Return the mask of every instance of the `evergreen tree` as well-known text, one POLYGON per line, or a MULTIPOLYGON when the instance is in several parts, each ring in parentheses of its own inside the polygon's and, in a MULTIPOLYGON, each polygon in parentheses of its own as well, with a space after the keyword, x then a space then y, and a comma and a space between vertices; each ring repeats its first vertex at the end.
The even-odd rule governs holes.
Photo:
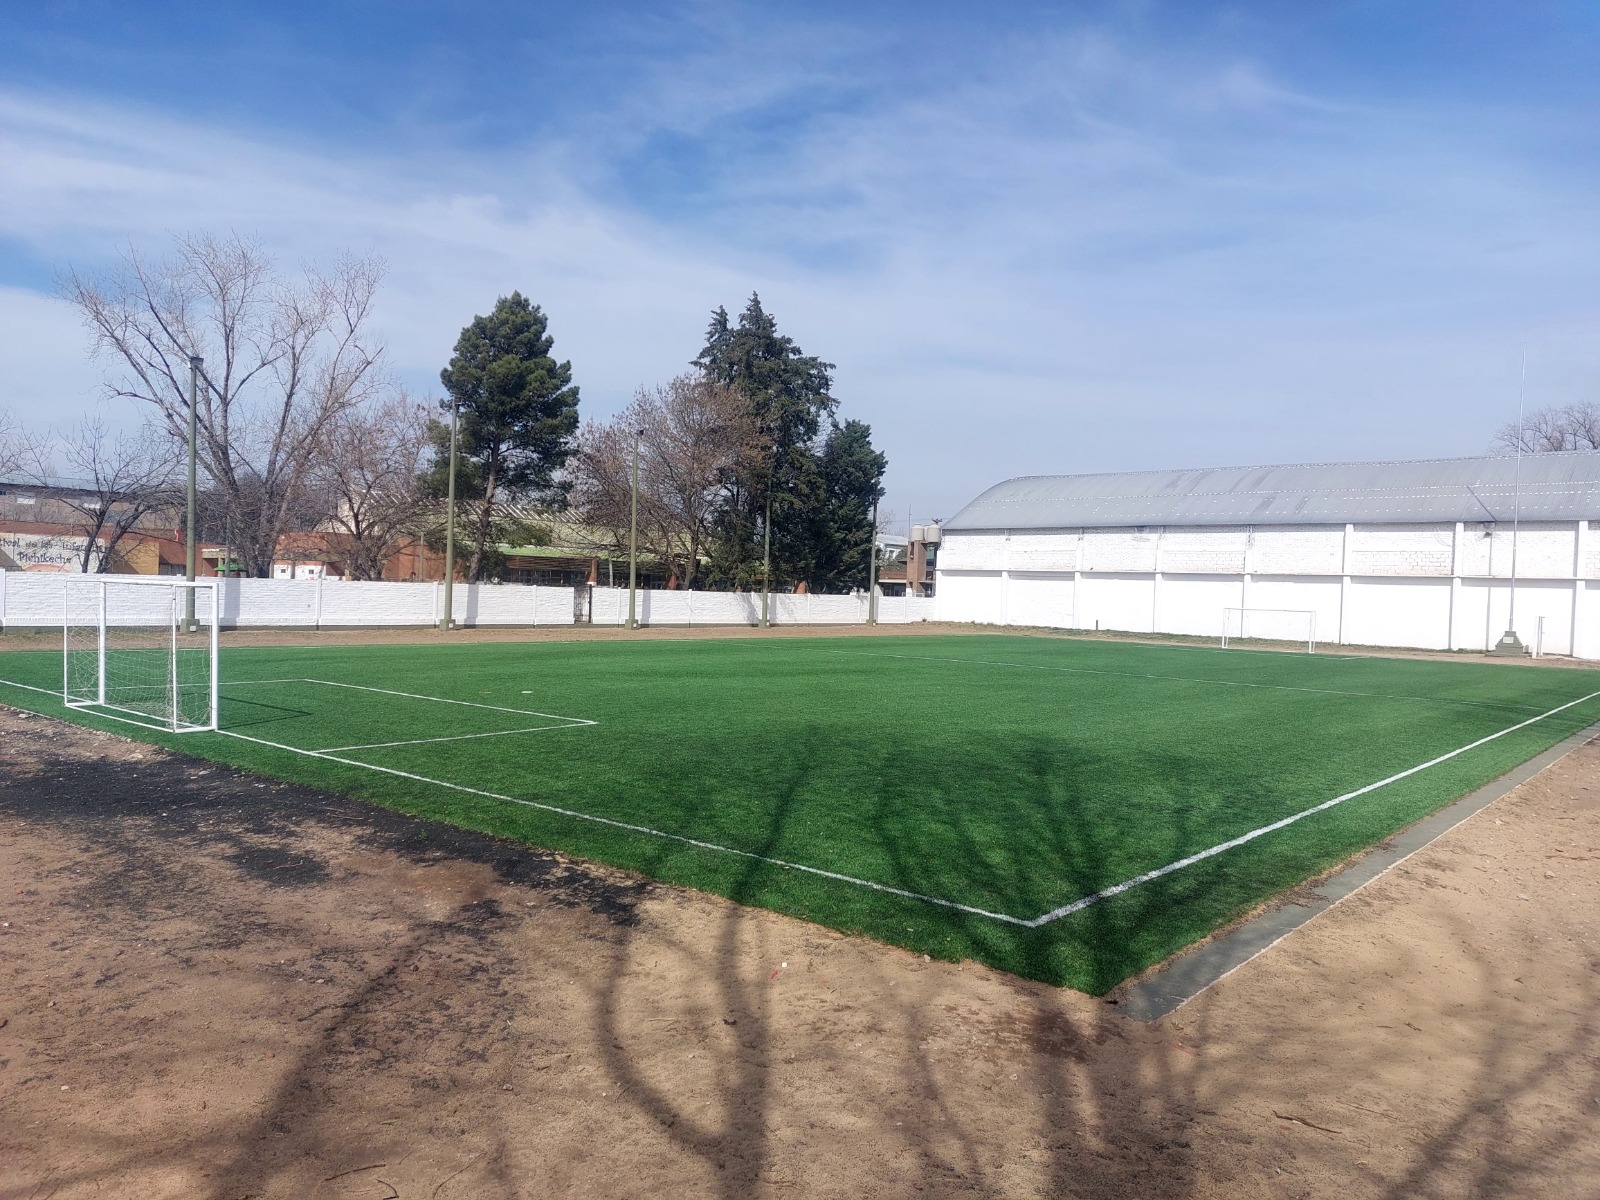
POLYGON ((888 459, 872 447, 870 427, 861 421, 850 420, 831 428, 818 458, 819 496, 810 511, 807 527, 810 538, 808 584, 815 591, 840 593, 867 586, 871 548, 874 543, 873 517, 875 505, 884 493, 881 483, 888 459))
POLYGON ((740 472, 718 521, 707 574, 711 586, 760 587, 765 526, 769 505, 772 524, 772 586, 782 587, 810 577, 814 544, 810 517, 824 493, 816 446, 824 421, 830 419, 838 404, 830 393, 832 364, 804 354, 791 338, 778 333, 775 319, 763 309, 758 295, 752 295, 735 328, 725 308, 715 310, 705 346, 693 363, 712 380, 736 387, 748 397, 766 451, 740 472))
MULTIPOLYGON (((464 577, 473 582, 482 576, 497 516, 496 505, 509 499, 563 506, 566 488, 555 476, 573 452, 578 420, 579 389, 571 383, 571 364, 553 360, 545 313, 517 292, 499 299, 489 316, 477 316, 460 334, 451 360, 440 376, 451 399, 441 403, 447 415, 453 399, 460 412, 457 496, 476 503, 471 558, 464 577)), ((436 458, 427 480, 435 494, 444 494, 449 458, 449 416, 431 426, 436 458)))

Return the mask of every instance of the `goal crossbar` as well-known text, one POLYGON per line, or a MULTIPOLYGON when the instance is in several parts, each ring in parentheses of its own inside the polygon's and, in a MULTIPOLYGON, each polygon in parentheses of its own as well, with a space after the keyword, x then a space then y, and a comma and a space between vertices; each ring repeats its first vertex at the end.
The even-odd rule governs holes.
POLYGON ((85 576, 63 580, 63 701, 66 707, 177 734, 218 729, 220 592, 215 582, 112 576, 85 576))
POLYGON ((1255 640, 1289 642, 1305 645, 1307 653, 1314 653, 1316 648, 1316 611, 1308 610, 1244 607, 1224 607, 1221 644, 1225 649, 1231 640, 1255 640))

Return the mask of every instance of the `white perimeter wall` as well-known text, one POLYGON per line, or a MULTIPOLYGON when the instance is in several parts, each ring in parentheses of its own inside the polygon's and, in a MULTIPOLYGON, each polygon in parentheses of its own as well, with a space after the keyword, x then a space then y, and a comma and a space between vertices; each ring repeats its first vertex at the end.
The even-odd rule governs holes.
MULTIPOLYGON (((1473 524, 1456 525, 1243 527, 1007 533, 946 531, 940 554, 936 598, 880 597, 878 617, 883 624, 940 621, 1217 636, 1225 606, 1313 610, 1320 642, 1442 649, 1488 649, 1510 620, 1510 531, 1473 524)), ((1543 617, 1545 652, 1600 660, 1600 582, 1600 539, 1587 522, 1529 523, 1519 532, 1516 629, 1530 646, 1543 617)), ((328 628, 434 626, 442 615, 442 583, 364 583, 329 580, 221 580, 224 626, 328 628)), ((576 619, 575 589, 486 584, 455 587, 456 620, 467 625, 567 625, 576 619)), ((660 625, 754 625, 760 618, 757 594, 641 590, 637 596, 641 623, 660 625)), ((0 570, 0 627, 60 627, 65 575, 0 570)), ((778 594, 771 597, 771 622, 780 625, 860 624, 866 618, 866 597, 778 594)), ((627 619, 627 590, 596 588, 589 617, 594 624, 622 625, 627 619)))
MULTIPOLYGON (((965 622, 1218 636, 1226 606, 1314 611, 1319 641, 1436 649, 1487 649, 1500 639, 1510 618, 1511 530, 1477 523, 1096 529, 1037 532, 944 531, 936 588, 939 619, 965 622)), ((1544 652, 1600 659, 1600 535, 1584 522, 1526 522, 1518 532, 1515 628, 1530 647, 1544 618, 1544 652)))
MULTIPOLYGON (((353 582, 333 580, 220 580, 223 627, 416 627, 436 625, 444 612, 442 583, 353 582)), ((578 619, 580 598, 569 588, 498 584, 456 585, 451 607, 459 625, 571 625, 578 619)), ((744 593, 657 591, 642 589, 637 593, 640 622, 649 625, 755 625, 760 619, 760 595, 744 593)), ((61 627, 66 580, 84 576, 0 570, 0 628, 61 627)), ((776 625, 864 623, 867 613, 866 595, 842 596, 773 594, 769 618, 776 625)), ((879 597, 878 619, 885 624, 933 620, 936 602, 923 597, 879 597)), ((593 589, 590 618, 594 624, 625 624, 627 615, 627 589, 593 589)), ((114 582, 160 584, 159 577, 103 576, 114 582)))

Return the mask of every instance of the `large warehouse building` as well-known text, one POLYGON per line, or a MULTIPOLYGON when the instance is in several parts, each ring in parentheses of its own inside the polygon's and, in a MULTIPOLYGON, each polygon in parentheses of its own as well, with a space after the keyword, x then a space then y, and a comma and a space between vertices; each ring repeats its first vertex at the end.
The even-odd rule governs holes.
POLYGON ((940 618, 995 624, 1219 636, 1228 608, 1314 613, 1317 637, 1324 642, 1438 649, 1488 650, 1508 627, 1515 553, 1515 630, 1531 649, 1542 631, 1543 652, 1600 659, 1600 587, 1600 540, 1590 528, 1600 518, 1600 451, 1523 456, 1501 457, 1353 464, 1328 464, 1017 478, 992 487, 944 524, 936 571, 940 618))

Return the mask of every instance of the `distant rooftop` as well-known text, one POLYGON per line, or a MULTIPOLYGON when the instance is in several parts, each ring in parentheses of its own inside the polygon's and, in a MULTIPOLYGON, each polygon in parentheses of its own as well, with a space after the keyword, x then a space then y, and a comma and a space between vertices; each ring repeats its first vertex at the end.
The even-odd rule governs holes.
POLYGON ((43 480, 16 475, 8 475, 0 474, 0 491, 8 491, 38 494, 96 492, 96 487, 92 480, 57 477, 43 480))
MULTIPOLYGON (((994 485, 942 525, 948 530, 1050 529, 1160 525, 1231 525, 1472 522, 1509 522, 1513 516, 1518 460, 1497 456, 1393 462, 1316 464, 1022 477, 994 485)), ((1520 470, 1521 517, 1526 520, 1600 520, 1600 450, 1522 456, 1520 470)))

